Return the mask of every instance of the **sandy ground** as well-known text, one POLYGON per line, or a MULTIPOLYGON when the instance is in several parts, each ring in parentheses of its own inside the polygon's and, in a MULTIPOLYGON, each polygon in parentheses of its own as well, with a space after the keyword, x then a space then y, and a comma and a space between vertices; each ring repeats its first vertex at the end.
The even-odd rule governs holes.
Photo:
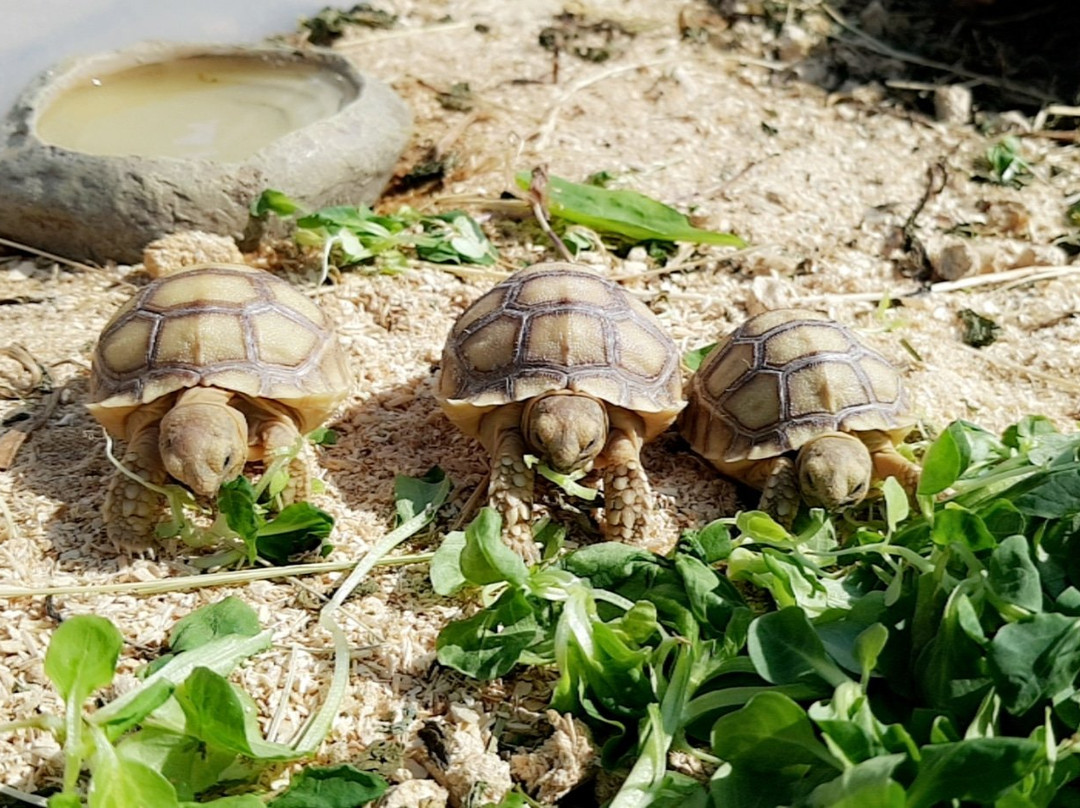
MULTIPOLYGON (((564 7, 556 2, 503 3, 493 0, 383 3, 401 16, 396 30, 355 32, 336 46, 397 89, 415 110, 416 134, 402 172, 433 147, 455 161, 447 182, 386 201, 437 210, 463 206, 482 219, 505 257, 497 271, 463 276, 425 265, 396 276, 351 273, 317 295, 337 323, 359 381, 333 423, 342 440, 317 458, 327 491, 315 501, 337 517, 334 559, 356 559, 390 528, 394 474, 418 474, 439 463, 455 481, 455 491, 433 534, 410 542, 405 551, 431 550, 486 472, 484 456, 446 421, 432 400, 433 373, 450 323, 504 271, 554 254, 535 229, 506 223, 477 200, 495 201, 516 172, 544 162, 552 173, 579 181, 597 170, 693 214, 700 226, 734 231, 754 245, 746 252, 686 248, 663 270, 640 255, 590 258, 650 304, 683 349, 713 341, 750 313, 785 305, 813 306, 850 324, 900 368, 927 434, 960 417, 999 431, 1026 413, 1042 413, 1071 430, 1080 382, 1079 268, 1051 242, 1071 230, 1063 214, 1080 186, 1078 146, 1035 136, 1021 141, 1035 177, 1022 190, 974 181, 975 161, 996 138, 968 123, 938 121, 892 103, 879 85, 848 86, 829 95, 814 82, 817 68, 803 60, 822 14, 781 31, 695 3, 678 6, 659 0, 572 5, 586 19, 618 22, 602 64, 562 53, 555 76, 552 54, 538 45, 538 35, 564 7), (897 233, 924 194, 932 167, 941 165, 946 180, 917 218, 915 232, 934 259, 959 224, 976 234, 965 243, 985 251, 984 276, 932 287, 897 272, 897 233), (1001 325, 999 341, 980 350, 963 345, 958 311, 971 308, 1001 325), (444 110, 435 96, 456 82, 468 82, 477 100, 472 112, 444 110), (680 37, 680 16, 697 35, 680 37)), ((86 594, 57 597, 50 606, 63 616, 94 611, 115 621, 128 641, 118 691, 132 685, 131 671, 156 653, 173 621, 199 606, 233 593, 251 603, 274 633, 275 647, 239 674, 285 740, 317 706, 331 666, 330 638, 316 626, 317 609, 340 575, 155 595, 93 594, 93 587, 192 574, 186 549, 168 544, 135 554, 108 543, 98 514, 107 466, 101 433, 83 408, 91 348, 111 312, 147 277, 138 266, 72 269, 13 255, 0 263, 0 344, 19 343, 46 368, 55 392, 0 402, 0 418, 56 405, 0 478, 0 585, 82 585, 86 594)), ((374 572, 346 605, 346 627, 353 650, 352 691, 318 760, 375 766, 396 781, 427 777, 417 760, 423 721, 509 732, 534 723, 547 698, 541 677, 479 686, 434 666, 433 641, 441 625, 470 606, 432 593, 424 564, 374 572)), ((41 596, 0 600, 0 722, 59 708, 41 668, 53 622, 41 596)), ((643 458, 659 500, 656 540, 670 544, 681 530, 733 510, 734 493, 669 433, 647 448, 643 458)), ((57 783, 61 763, 56 745, 42 735, 24 732, 0 736, 0 781, 28 792, 57 783)), ((17 364, 0 357, 6 385, 26 381, 17 364)))

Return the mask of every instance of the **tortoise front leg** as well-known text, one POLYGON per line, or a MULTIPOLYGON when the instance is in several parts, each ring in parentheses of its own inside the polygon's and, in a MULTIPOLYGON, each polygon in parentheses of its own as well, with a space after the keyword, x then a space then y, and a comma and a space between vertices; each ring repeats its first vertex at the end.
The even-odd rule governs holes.
POLYGON ((751 476, 756 477, 760 476, 760 488, 762 492, 759 504, 759 509, 769 514, 780 524, 789 529, 795 520, 801 498, 798 483, 798 478, 795 463, 790 457, 781 456, 760 461, 751 476))
POLYGON ((901 455, 890 441, 886 441, 882 446, 871 447, 871 459, 874 471, 874 479, 883 480, 889 476, 894 476, 909 495, 913 498, 917 490, 921 474, 921 467, 901 455))
POLYGON ((489 450, 491 457, 491 468, 488 496, 490 506, 500 514, 503 520, 503 541, 528 563, 536 563, 540 558, 537 546, 532 536, 532 510, 534 479, 534 470, 526 466, 524 459, 527 449, 520 427, 521 406, 507 406, 494 411, 485 417, 481 425, 481 440, 489 450))
POLYGON ((640 546, 644 545, 648 519, 652 510, 652 496, 646 475, 641 465, 640 454, 642 439, 637 429, 613 427, 603 452, 598 461, 598 465, 602 465, 602 476, 604 487, 604 531, 606 539, 640 546))
MULTIPOLYGON (((294 450, 301 439, 301 435, 294 420, 288 414, 263 411, 247 413, 251 448, 249 460, 263 459, 268 465, 278 453, 286 453, 294 450)), ((288 475, 288 481, 281 493, 282 500, 286 505, 305 500, 310 496, 311 489, 309 468, 305 456, 306 445, 301 445, 295 456, 290 460, 285 469, 288 475)))
MULTIPOLYGON (((110 480, 102 507, 102 514, 109 539, 118 544, 129 547, 145 546, 153 536, 162 512, 162 496, 117 470, 110 480)), ((159 434, 158 422, 154 421, 133 434, 127 444, 121 463, 129 470, 151 484, 163 485, 169 480, 158 448, 159 434)))

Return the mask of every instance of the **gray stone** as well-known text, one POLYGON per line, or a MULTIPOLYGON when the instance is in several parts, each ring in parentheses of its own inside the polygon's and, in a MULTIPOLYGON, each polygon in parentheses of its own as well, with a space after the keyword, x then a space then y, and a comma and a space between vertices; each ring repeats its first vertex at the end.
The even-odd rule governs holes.
POLYGON ((145 43, 134 48, 77 59, 40 75, 23 92, 0 127, 0 236, 78 260, 138 262, 144 245, 156 238, 178 230, 201 230, 242 240, 258 233, 249 213, 250 203, 267 187, 283 191, 307 209, 336 204, 371 204, 378 198, 407 142, 411 127, 411 113, 403 101, 385 84, 359 73, 347 59, 330 51, 145 43), (33 131, 38 116, 58 94, 80 79, 144 64, 200 55, 227 56, 244 55, 273 60, 300 60, 333 69, 355 86, 357 96, 332 115, 284 135, 241 162, 130 156, 102 156, 73 151, 43 142, 33 131))

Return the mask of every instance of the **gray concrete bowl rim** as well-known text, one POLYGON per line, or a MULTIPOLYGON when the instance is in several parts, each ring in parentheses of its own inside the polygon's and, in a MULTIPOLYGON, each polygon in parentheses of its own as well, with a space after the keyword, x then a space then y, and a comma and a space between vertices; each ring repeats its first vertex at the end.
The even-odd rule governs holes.
POLYGON ((249 219, 249 203, 268 187, 283 191, 307 209, 336 204, 372 204, 384 188, 411 132, 411 112, 388 85, 364 73, 346 57, 327 49, 278 46, 177 43, 149 41, 121 50, 70 58, 40 74, 25 87, 0 125, 0 236, 79 260, 135 262, 145 244, 165 233, 198 228, 249 242, 258 235, 259 223, 249 219), (320 64, 344 77, 356 92, 338 111, 278 137, 243 160, 87 154, 45 142, 34 131, 38 117, 57 96, 90 72, 116 72, 143 64, 202 56, 239 56, 320 64))

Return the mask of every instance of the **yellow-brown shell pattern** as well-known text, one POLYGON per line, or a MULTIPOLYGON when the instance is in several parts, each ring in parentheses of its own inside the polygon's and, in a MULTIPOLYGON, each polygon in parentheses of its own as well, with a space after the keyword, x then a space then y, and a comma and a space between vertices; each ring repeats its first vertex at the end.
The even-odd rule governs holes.
POLYGON ((908 400, 898 372, 883 355, 863 344, 851 330, 815 311, 791 309, 766 312, 749 319, 717 345, 696 373, 691 384, 690 403, 680 426, 693 447, 705 456, 727 462, 768 457, 797 449, 813 437, 829 431, 859 432, 868 430, 899 431, 911 425, 908 400))
POLYGON ((548 262, 521 270, 474 302, 455 323, 444 350, 438 397, 481 408, 525 400, 549 391, 566 389, 586 393, 611 404, 643 413, 676 411, 683 405, 676 346, 653 313, 614 282, 570 263, 548 262))
POLYGON ((200 385, 220 387, 250 396, 284 401, 299 409, 303 421, 320 422, 347 394, 352 379, 337 341, 319 307, 285 281, 265 271, 239 265, 212 265, 197 267, 154 280, 136 293, 114 316, 101 332, 93 357, 90 391, 91 401, 101 405, 98 409, 134 407, 184 388, 200 385))

